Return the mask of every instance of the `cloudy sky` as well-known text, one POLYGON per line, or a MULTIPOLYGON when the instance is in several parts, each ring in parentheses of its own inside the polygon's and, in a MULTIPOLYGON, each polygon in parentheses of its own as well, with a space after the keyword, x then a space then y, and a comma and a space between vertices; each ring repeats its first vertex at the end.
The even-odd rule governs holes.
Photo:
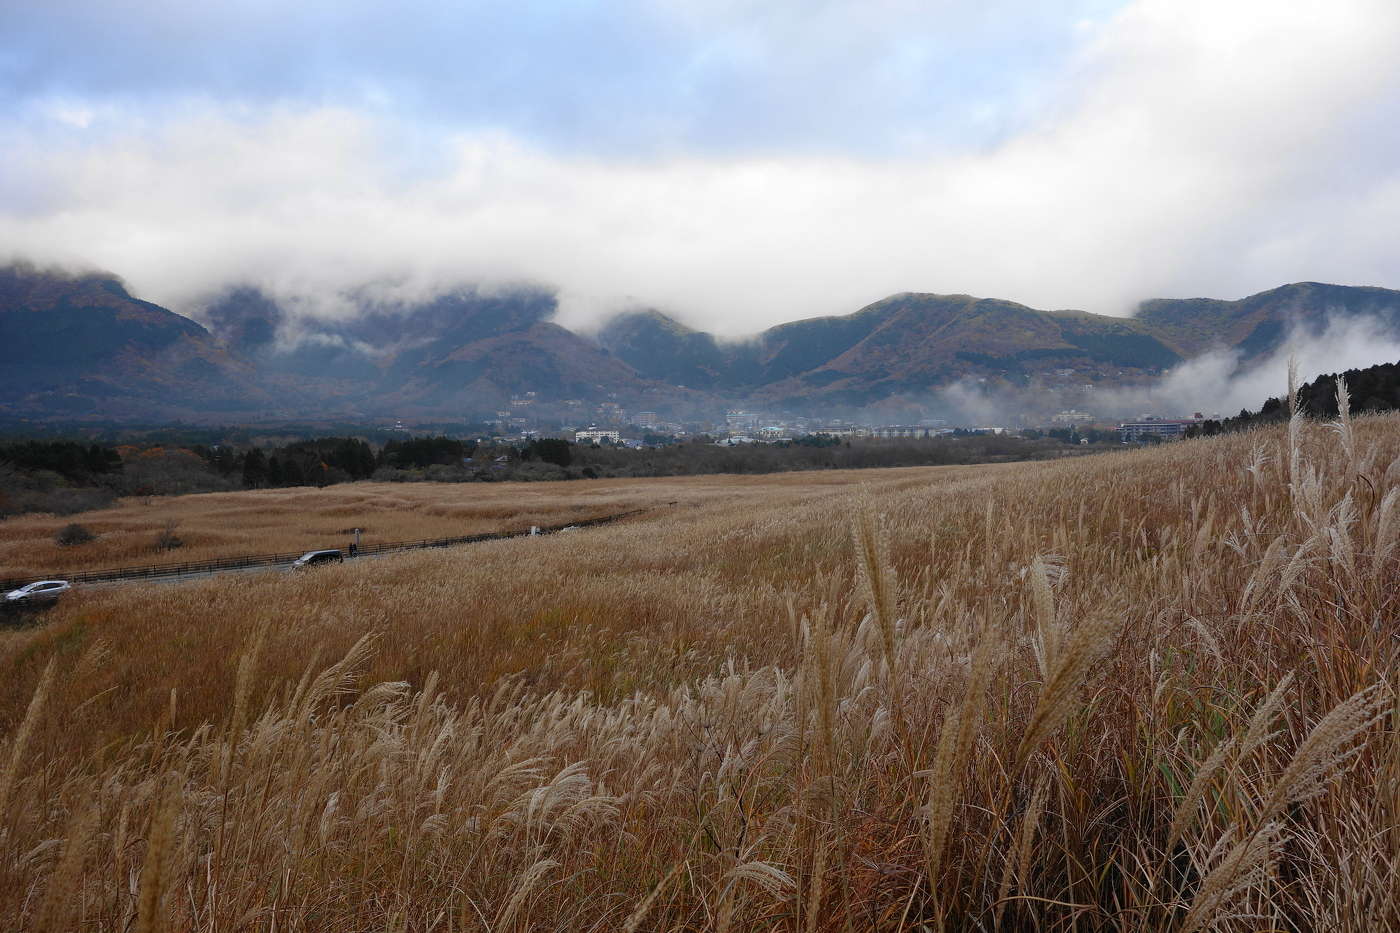
POLYGON ((742 333, 794 317, 847 312, 895 291, 963 292, 1123 315, 1145 296, 1238 296, 1299 279, 1400 287, 1400 4, 1392 0, 643 0, 531 2, 312 0, 191 3, 186 0, 0 0, 0 255, 118 271, 137 293, 186 312, 226 283, 253 283, 330 310, 343 290, 374 280, 415 295, 463 283, 541 282, 560 290, 563 322, 583 326, 624 305, 652 305, 722 333, 742 333))

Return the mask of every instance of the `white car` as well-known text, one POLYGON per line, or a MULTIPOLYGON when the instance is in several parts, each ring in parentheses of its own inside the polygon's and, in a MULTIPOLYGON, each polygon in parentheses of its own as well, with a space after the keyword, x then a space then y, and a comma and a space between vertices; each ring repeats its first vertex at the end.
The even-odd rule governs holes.
POLYGON ((71 590, 72 586, 68 581, 58 580, 48 580, 35 582, 6 593, 4 599, 6 605, 26 605, 55 600, 61 595, 71 590))

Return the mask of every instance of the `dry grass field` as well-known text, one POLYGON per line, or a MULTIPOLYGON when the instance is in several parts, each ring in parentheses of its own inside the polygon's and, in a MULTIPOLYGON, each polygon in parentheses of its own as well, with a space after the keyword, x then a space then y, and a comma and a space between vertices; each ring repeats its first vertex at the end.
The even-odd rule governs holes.
MULTIPOLYGON (((29 930, 507 931, 723 930, 1400 930, 1400 718, 1395 691, 1400 554, 1400 418, 1388 416, 1221 437, 1066 462, 656 484, 682 504, 615 526, 337 566, 302 576, 268 573, 154 588, 112 587, 76 594, 38 626, 0 639, 0 915, 29 930)), ((561 486, 555 508, 597 489, 635 506, 652 494, 645 482, 561 486)))
POLYGON ((297 488, 123 499, 113 507, 65 517, 36 513, 0 521, 0 579, 35 577, 57 572, 301 551, 347 545, 356 526, 362 529, 365 544, 520 530, 676 503, 689 504, 749 495, 763 498, 770 489, 782 495, 796 487, 812 490, 862 481, 862 471, 833 471, 821 474, 773 474, 750 477, 703 476, 647 480, 443 484, 435 483, 354 483, 321 488, 297 488), (97 536, 83 545, 61 546, 54 541, 57 531, 76 520, 97 536), (177 550, 160 550, 157 540, 168 527, 183 543, 177 550))

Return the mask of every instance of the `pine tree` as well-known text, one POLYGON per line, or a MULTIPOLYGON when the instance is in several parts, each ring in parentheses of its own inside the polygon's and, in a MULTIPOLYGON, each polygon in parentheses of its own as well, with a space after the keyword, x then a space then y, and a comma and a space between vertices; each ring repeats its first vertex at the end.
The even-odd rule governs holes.
POLYGON ((261 449, 253 448, 244 457, 242 476, 244 486, 252 489, 266 484, 268 470, 266 458, 261 449))

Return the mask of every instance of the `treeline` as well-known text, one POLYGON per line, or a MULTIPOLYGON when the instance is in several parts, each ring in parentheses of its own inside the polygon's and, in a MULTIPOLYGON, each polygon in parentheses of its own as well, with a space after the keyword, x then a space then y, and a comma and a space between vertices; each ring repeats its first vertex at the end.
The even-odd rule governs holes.
POLYGON ((1085 440, 1090 444, 1119 444, 1121 440, 1120 432, 1113 429, 1103 429, 1091 427, 1082 427, 1077 425, 1062 428, 1040 429, 1026 429, 1020 432, 1022 436, 1030 438, 1048 437, 1075 445, 1085 440))
POLYGON ((216 470, 227 477, 237 474, 245 488, 299 486, 310 485, 321 486, 368 478, 373 474, 379 462, 373 450, 365 441, 354 438, 323 438, 296 442, 267 451, 257 447, 241 452, 222 447, 209 452, 209 460, 216 470))
POLYGON ((224 443, 177 445, 108 445, 60 440, 28 440, 0 444, 0 517, 29 512, 69 514, 105 507, 119 496, 156 496, 262 488, 322 486, 373 478, 403 479, 496 480, 514 476, 519 467, 532 462, 567 468, 571 459, 571 445, 559 439, 540 439, 520 448, 507 444, 486 444, 476 462, 478 443, 442 436, 389 439, 377 450, 361 437, 325 437, 261 446, 224 443))
POLYGON ((212 464, 225 475, 238 474, 247 488, 332 484, 363 479, 399 479, 408 478, 499 479, 502 472, 512 473, 515 466, 535 462, 567 468, 573 460, 572 445, 562 439, 535 439, 522 447, 508 443, 484 443, 441 436, 389 440, 377 452, 365 441, 354 438, 324 438, 294 443, 265 452, 257 447, 237 454, 224 448, 207 454, 212 464))
POLYGON ((0 445, 0 517, 30 511, 47 511, 65 514, 101 507, 121 493, 122 458, 112 447, 68 441, 29 440, 0 445))
POLYGON ((382 461, 363 439, 344 437, 296 441, 279 446, 239 448, 229 444, 174 446, 113 446, 65 441, 31 440, 0 445, 0 516, 36 511, 69 514, 105 507, 119 496, 157 496, 281 486, 326 485, 371 477, 382 461))
MULTIPOLYGON (((1352 413, 1375 413, 1400 409, 1400 363, 1385 363, 1369 367, 1322 375, 1298 388, 1298 402, 1300 411, 1307 416, 1319 418, 1334 418, 1338 416, 1337 386, 1339 378, 1345 381, 1352 413)), ((1285 421, 1290 417, 1286 398, 1276 397, 1266 400, 1257 412, 1244 409, 1236 416, 1218 420, 1208 420, 1187 429, 1187 437, 1212 436, 1285 421)))
POLYGON ((14 469, 30 471, 50 471, 71 481, 80 481, 121 471, 123 461, 114 449, 95 444, 84 444, 67 441, 29 441, 0 446, 0 463, 8 464, 14 469))

